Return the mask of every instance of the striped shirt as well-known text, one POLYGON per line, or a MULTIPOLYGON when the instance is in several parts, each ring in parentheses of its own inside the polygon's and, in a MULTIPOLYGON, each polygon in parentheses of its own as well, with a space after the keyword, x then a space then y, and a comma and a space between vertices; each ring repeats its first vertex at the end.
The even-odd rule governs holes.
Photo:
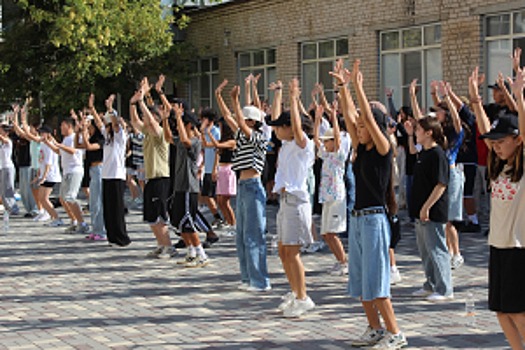
POLYGON ((251 169, 255 169, 260 174, 262 173, 265 163, 267 145, 268 141, 262 132, 258 131, 252 130, 250 138, 248 138, 239 130, 236 135, 236 148, 234 152, 234 157, 232 169, 235 171, 239 171, 251 169))

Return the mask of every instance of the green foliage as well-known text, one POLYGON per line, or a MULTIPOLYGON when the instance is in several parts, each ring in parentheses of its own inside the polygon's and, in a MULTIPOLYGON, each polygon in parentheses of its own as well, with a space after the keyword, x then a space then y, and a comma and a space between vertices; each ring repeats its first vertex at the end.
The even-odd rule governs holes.
POLYGON ((159 68, 167 68, 165 64, 159 64, 159 58, 165 63, 184 62, 171 55, 189 52, 180 45, 173 45, 171 27, 172 23, 184 28, 189 19, 175 10, 176 16, 165 16, 166 10, 160 7, 160 0, 42 0, 38 1, 20 0, 21 18, 4 36, 4 42, 0 44, 0 96, 5 104, 16 97, 40 95, 45 103, 47 113, 57 113, 66 114, 70 107, 78 108, 80 103, 85 103, 88 93, 94 90, 106 90, 106 86, 123 87, 139 79, 139 72, 147 73, 155 62, 156 74, 160 73, 159 68))

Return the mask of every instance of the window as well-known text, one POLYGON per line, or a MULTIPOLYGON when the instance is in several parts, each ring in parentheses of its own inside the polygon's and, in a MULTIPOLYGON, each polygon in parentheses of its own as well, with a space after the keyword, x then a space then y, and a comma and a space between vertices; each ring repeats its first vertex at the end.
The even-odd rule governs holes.
POLYGON ((315 83, 319 83, 323 84, 326 96, 329 101, 334 100, 334 92, 333 79, 328 72, 332 71, 336 61, 340 58, 347 58, 348 54, 348 38, 338 38, 336 39, 331 39, 314 42, 304 42, 301 46, 302 72, 302 80, 301 85, 303 88, 303 97, 306 109, 311 102, 311 97, 309 91, 313 88, 315 83))
POLYGON ((195 62, 192 71, 195 72, 190 83, 190 105, 197 110, 201 107, 208 107, 215 108, 217 105, 215 98, 214 90, 218 85, 219 69, 218 58, 208 58, 206 59, 201 59, 195 62))
MULTIPOLYGON (((513 74, 509 56, 513 52, 514 48, 520 47, 525 50, 525 9, 520 11, 510 13, 491 15, 487 16, 485 22, 485 52, 487 65, 486 72, 486 84, 493 84, 500 72, 505 76, 510 76, 513 74)), ((522 54, 521 61, 521 66, 525 65, 525 58, 522 54)), ((489 101, 492 101, 492 95, 488 94, 489 101)), ((487 93, 487 88, 484 92, 487 93)))
POLYGON ((4 1, 0 0, 0 42, 4 40, 2 38, 3 34, 3 2, 4 1))
POLYGON ((422 107, 430 106, 432 101, 429 89, 430 80, 442 80, 441 35, 441 24, 437 24, 399 29, 394 31, 380 32, 381 97, 386 102, 386 97, 383 92, 386 87, 394 90, 394 103, 398 109, 401 105, 410 105, 410 98, 408 90, 410 84, 413 79, 418 79, 418 100, 422 107))
POLYGON ((276 81, 276 50, 272 48, 273 49, 264 49, 241 52, 238 55, 238 62, 241 92, 241 104, 243 104, 244 94, 244 80, 250 73, 254 75, 262 74, 257 85, 257 90, 261 101, 268 100, 272 103, 270 98, 274 95, 269 93, 268 87, 270 83, 276 81))

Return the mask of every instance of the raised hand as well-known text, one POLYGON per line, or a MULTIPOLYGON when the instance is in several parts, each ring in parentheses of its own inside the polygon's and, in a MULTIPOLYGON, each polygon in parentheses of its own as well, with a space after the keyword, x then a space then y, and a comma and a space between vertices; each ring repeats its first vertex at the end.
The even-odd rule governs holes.
POLYGON ((476 67, 469 78, 469 91, 470 99, 473 100, 478 100, 479 98, 479 67, 476 67))
POLYGON ((245 83, 247 84, 251 84, 250 83, 254 77, 252 73, 250 73, 245 79, 245 83))
POLYGON ((143 77, 143 78, 140 85, 142 90, 144 91, 144 94, 146 94, 150 91, 152 86, 151 86, 147 77, 143 77))
POLYGON ((385 90, 385 94, 387 97, 388 98, 392 98, 394 90, 391 88, 386 87, 385 90))
POLYGON ((290 97, 297 98, 299 98, 301 91, 300 92, 299 82, 297 78, 293 78, 289 83, 289 89, 290 97))
POLYGON ((413 79, 411 83, 410 82, 409 91, 410 95, 416 95, 417 91, 417 83, 418 79, 413 79))
POLYGON ((135 92, 135 94, 131 97, 130 102, 130 104, 133 104, 138 102, 144 99, 144 93, 142 89, 140 89, 135 92))
POLYGON ((173 109, 177 118, 181 118, 184 112, 184 110, 182 104, 175 104, 173 107, 173 109))
POLYGON ((115 94, 111 94, 106 100, 105 103, 106 107, 108 110, 112 110, 113 108, 113 104, 116 96, 115 94))
POLYGON ((155 88, 157 92, 161 92, 165 82, 165 76, 162 74, 160 74, 158 80, 155 85, 155 88))
MULTIPOLYGON (((333 71, 328 73, 335 79, 336 79, 338 84, 345 84, 349 81, 347 81, 344 69, 344 62, 342 59, 338 59, 334 67, 333 71)), ((321 93, 322 89, 318 91, 321 93)))
POLYGON ((363 77, 361 72, 360 69, 360 65, 361 61, 358 59, 356 59, 353 64, 352 71, 350 74, 351 81, 355 84, 360 85, 362 85, 363 81, 363 77))
POLYGON ((322 121, 324 111, 324 107, 321 105, 317 105, 316 109, 315 110, 315 117, 314 124, 317 129, 321 123, 321 119, 322 121))
POLYGON ((259 75, 253 76, 252 81, 254 85, 257 85, 258 82, 261 77, 261 73, 257 74, 259 75))
POLYGON ((94 108, 95 96, 92 92, 89 96, 88 102, 88 106, 90 109, 94 108))
POLYGON ((517 72, 522 70, 520 67, 521 56, 522 50, 520 47, 518 47, 514 50, 513 54, 510 55, 512 62, 512 66, 514 71, 517 72))
POLYGON ((228 84, 228 80, 226 79, 224 79, 221 83, 216 89, 216 91, 215 89, 216 94, 221 94, 223 90, 227 85, 228 84))
POLYGON ((403 124, 407 133, 409 136, 413 136, 414 132, 414 128, 412 123, 408 120, 406 120, 403 124))
POLYGON ((430 89, 431 94, 437 94, 438 92, 439 82, 435 80, 432 80, 430 83, 430 89))
POLYGON ((278 80, 275 82, 270 83, 269 87, 267 88, 270 90, 277 90, 282 89, 283 86, 282 81, 278 80))

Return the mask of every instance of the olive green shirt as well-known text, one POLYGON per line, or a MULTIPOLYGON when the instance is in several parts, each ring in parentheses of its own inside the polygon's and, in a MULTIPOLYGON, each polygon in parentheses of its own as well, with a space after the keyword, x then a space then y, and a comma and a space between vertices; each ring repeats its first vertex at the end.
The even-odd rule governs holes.
POLYGON ((169 177, 169 144, 166 140, 162 131, 159 136, 156 136, 150 133, 151 132, 144 127, 142 131, 145 136, 143 143, 143 147, 145 171, 145 175, 146 179, 152 179, 156 178, 169 177))

